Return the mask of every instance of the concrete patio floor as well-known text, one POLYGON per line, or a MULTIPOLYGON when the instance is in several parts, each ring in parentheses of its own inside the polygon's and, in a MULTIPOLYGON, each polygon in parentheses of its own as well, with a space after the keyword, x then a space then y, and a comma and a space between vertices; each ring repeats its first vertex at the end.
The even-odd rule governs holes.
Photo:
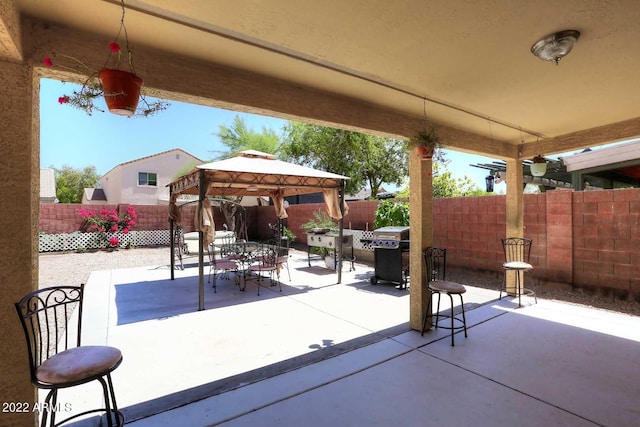
MULTIPOLYGON (((409 293, 390 284, 370 285, 373 267, 356 263, 356 271, 344 271, 342 284, 336 285, 336 274, 320 266, 320 260, 290 259, 291 282, 283 270, 281 294, 276 287, 263 287, 258 297, 255 282, 250 282, 245 292, 240 292, 232 280, 219 280, 217 293, 205 282, 205 311, 198 311, 197 268, 192 265, 176 273, 176 281, 169 280, 170 270, 165 266, 92 272, 86 288, 83 344, 109 344, 123 350, 123 364, 112 374, 118 402, 130 426, 334 426, 448 425, 501 426, 580 425, 637 426, 640 422, 640 318, 538 299, 540 303, 519 308, 510 297, 497 302, 498 291, 469 287, 465 297, 469 338, 457 333, 455 347, 451 347, 448 331, 431 329, 422 336, 408 327, 409 293)), ((73 402, 74 409, 100 404, 98 389, 93 384, 60 393, 59 402, 73 402)), ((98 425, 98 418, 81 420, 73 425, 98 425)))

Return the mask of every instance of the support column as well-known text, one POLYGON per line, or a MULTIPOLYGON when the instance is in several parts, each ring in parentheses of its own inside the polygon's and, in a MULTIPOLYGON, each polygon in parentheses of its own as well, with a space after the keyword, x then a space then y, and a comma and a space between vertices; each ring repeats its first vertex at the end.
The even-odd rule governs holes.
MULTIPOLYGON (((30 381, 27 350, 24 335, 13 304, 38 287, 39 172, 39 111, 38 90, 34 90, 32 68, 25 65, 0 61, 0 150, 0 213, 0 285, 1 289, 0 310, 0 327, 5 345, 0 346, 0 402, 26 402, 31 409, 36 399, 35 390, 30 381)), ((0 413, 0 426, 36 425, 37 413, 27 413, 0 413)))
MULTIPOLYGON (((506 161, 507 188, 506 193, 506 232, 505 237, 524 237, 524 215, 523 170, 522 161, 514 159, 510 159, 506 161)), ((510 271, 506 278, 506 290, 509 295, 515 295, 515 273, 510 271)))
MULTIPOLYGON (((425 274, 425 267, 422 257, 423 250, 433 244, 433 199, 432 176, 432 159, 423 159, 410 149, 409 155, 410 219, 410 273, 411 277, 410 296, 410 327, 415 330, 421 330, 424 316, 429 306, 429 300, 430 294, 424 286, 425 274)), ((428 320, 427 328, 431 328, 431 320, 428 320)))

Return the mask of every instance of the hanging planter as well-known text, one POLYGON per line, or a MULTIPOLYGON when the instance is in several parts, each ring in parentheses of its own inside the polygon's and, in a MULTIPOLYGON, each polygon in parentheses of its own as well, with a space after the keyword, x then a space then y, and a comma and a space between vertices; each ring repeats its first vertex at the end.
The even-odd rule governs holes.
POLYGON ((150 116, 167 108, 168 103, 160 100, 148 102, 140 92, 144 81, 136 75, 133 63, 133 54, 130 48, 126 28, 124 23, 125 13, 124 0, 121 0, 122 17, 120 23, 120 29, 115 38, 108 46, 108 55, 101 68, 92 67, 81 60, 69 55, 52 52, 52 56, 43 58, 43 62, 46 67, 56 67, 88 76, 80 89, 59 97, 57 102, 83 110, 90 116, 95 111, 105 111, 96 103, 97 99, 103 97, 110 113, 128 117, 135 115, 144 116, 150 116), (121 34, 124 34, 125 45, 128 70, 118 69, 122 52, 118 40, 121 34), (135 114, 140 100, 142 101, 140 110, 135 114))
POLYGON ((414 153, 423 160, 432 159, 440 141, 439 137, 433 126, 429 127, 425 126, 425 128, 418 130, 414 136, 409 141, 409 145, 413 150, 414 153))
POLYGON ((414 152, 420 157, 424 159, 431 159, 433 156, 434 152, 434 148, 431 148, 423 146, 419 146, 414 148, 414 152))
POLYGON ((134 116, 139 101, 140 91, 143 84, 143 80, 135 74, 123 70, 113 69, 104 69, 99 72, 99 77, 103 90, 103 95, 108 108, 111 113, 123 116, 134 116))
POLYGON ((546 173, 547 167, 546 159, 540 155, 539 155, 535 157, 534 156, 533 162, 530 166, 530 169, 532 176, 542 176, 546 173))

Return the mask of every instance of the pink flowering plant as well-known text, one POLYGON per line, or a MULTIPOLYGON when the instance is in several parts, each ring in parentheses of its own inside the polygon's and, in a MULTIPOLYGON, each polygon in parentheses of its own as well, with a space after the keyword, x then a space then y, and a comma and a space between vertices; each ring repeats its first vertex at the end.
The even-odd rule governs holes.
POLYGON ((135 224, 138 216, 133 206, 129 206, 124 214, 119 215, 116 210, 102 209, 98 211, 82 209, 82 208, 77 211, 84 220, 81 229, 90 232, 94 232, 98 234, 98 241, 106 245, 106 248, 117 248, 120 244, 120 239, 114 234, 118 233, 127 234, 135 224))
MULTIPOLYGON (((43 64, 49 68, 56 67, 68 71, 83 74, 88 76, 80 89, 69 94, 58 97, 58 103, 68 105, 83 110, 90 116, 95 111, 104 112, 104 109, 95 104, 96 99, 103 98, 104 94, 103 86, 99 77, 100 70, 107 69, 118 69, 121 58, 121 48, 118 40, 121 34, 124 33, 128 62, 128 72, 136 74, 133 64, 133 54, 129 47, 128 35, 124 22, 125 9, 123 0, 121 0, 122 8, 122 16, 119 30, 115 38, 108 46, 108 54, 104 64, 101 69, 96 69, 89 66, 84 62, 72 56, 54 52, 48 57, 43 58, 43 64)), ((149 116, 166 109, 169 104, 164 101, 158 100, 151 102, 140 94, 140 102, 135 116, 149 116)))

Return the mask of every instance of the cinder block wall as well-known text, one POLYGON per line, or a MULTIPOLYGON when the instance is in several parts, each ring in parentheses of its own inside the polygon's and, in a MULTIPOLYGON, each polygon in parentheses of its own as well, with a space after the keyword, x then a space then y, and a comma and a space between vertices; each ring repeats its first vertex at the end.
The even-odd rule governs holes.
MULTIPOLYGON (((535 278, 545 284, 555 286, 573 286, 621 298, 633 297, 640 300, 640 267, 636 261, 640 258, 640 189, 580 192, 558 190, 524 196, 524 235, 534 240, 531 261, 535 268, 535 278)), ((505 237, 506 196, 483 196, 434 200, 434 245, 448 248, 448 265, 453 266, 500 273, 503 255, 500 239, 505 237)), ((83 205, 41 205, 40 229, 48 233, 72 232, 79 229, 82 220, 77 211, 83 205)), ((247 207, 248 238, 266 240, 272 236, 272 230, 267 226, 277 222, 273 206, 247 207)), ((377 201, 349 202, 349 211, 345 218, 345 228, 372 230, 377 201)), ((325 204, 289 205, 287 225, 296 235, 298 244, 307 241, 301 226, 318 210, 326 212, 325 204)), ((135 230, 168 229, 167 206, 147 206, 135 206, 139 216, 135 230)), ((186 232, 193 231, 194 205, 183 207, 183 223, 186 232)), ((118 209, 123 213, 128 205, 91 205, 84 209, 118 209)), ((216 228, 221 229, 225 219, 215 211, 216 228)))
POLYGON ((630 295, 634 295, 637 301, 640 294, 640 267, 637 262, 640 258, 640 189, 585 192, 572 192, 572 213, 574 250, 573 257, 574 272, 573 283, 577 286, 588 288, 597 287, 619 298, 626 298, 630 295))

